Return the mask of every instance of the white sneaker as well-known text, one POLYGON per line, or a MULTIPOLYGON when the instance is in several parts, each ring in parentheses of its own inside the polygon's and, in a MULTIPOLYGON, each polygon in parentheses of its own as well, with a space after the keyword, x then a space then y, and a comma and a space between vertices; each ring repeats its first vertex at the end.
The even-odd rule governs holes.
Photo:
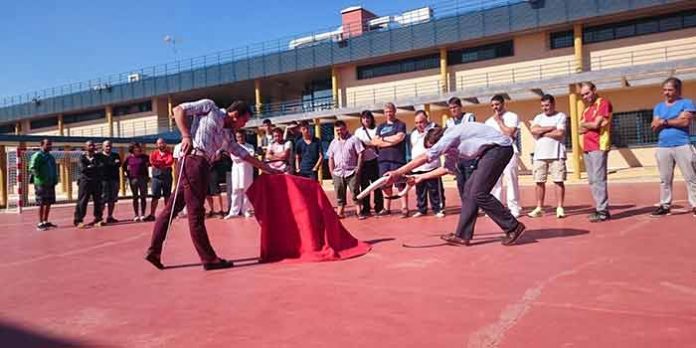
POLYGON ((245 218, 249 218, 253 217, 253 214, 250 212, 245 212, 244 215, 245 218))
POLYGON ((223 218, 226 220, 238 217, 240 215, 238 214, 234 214, 230 213, 223 218))
POLYGON ((442 211, 441 211, 435 214, 436 219, 437 218, 443 218, 445 217, 445 213, 442 211))
POLYGON ((416 218, 420 217, 425 216, 425 214, 420 212, 417 212, 411 216, 414 218, 416 218))
POLYGON ((534 210, 527 214, 528 217, 533 218, 538 218, 543 216, 544 215, 544 211, 542 207, 536 207, 534 210))
POLYGON ((134 222, 138 222, 141 221, 140 216, 135 216, 133 219, 134 222))

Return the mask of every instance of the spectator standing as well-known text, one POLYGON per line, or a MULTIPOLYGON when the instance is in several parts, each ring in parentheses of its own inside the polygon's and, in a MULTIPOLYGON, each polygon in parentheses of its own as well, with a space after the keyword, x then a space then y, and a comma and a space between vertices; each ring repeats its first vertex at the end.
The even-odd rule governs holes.
MULTIPOLYGON (((406 149, 405 145, 406 133, 406 127, 405 123, 396 118, 396 106, 392 103, 386 103, 384 107, 384 113, 386 117, 386 121, 378 126, 376 132, 376 136, 372 143, 375 146, 379 148, 379 167, 380 177, 389 172, 398 169, 406 163, 406 149)), ((406 219, 409 215, 408 202, 408 196, 400 197, 401 205, 401 217, 406 219)), ((393 188, 392 187, 385 186, 382 191, 391 197, 393 188)), ((391 200, 386 201, 386 212, 379 215, 385 215, 390 214, 391 200)), ((404 188, 406 184, 402 182, 395 185, 400 191, 404 188)))
MULTIPOLYGON (((466 113, 463 109, 461 100, 457 97, 453 97, 448 100, 448 107, 450 112, 451 118, 446 121, 445 130, 450 130, 454 127, 462 123, 475 122, 476 120, 474 113, 466 113)), ((457 186, 460 197, 462 196, 465 183, 467 178, 470 177, 477 164, 477 159, 470 159, 468 160, 459 161, 456 165, 456 171, 462 174, 460 175, 456 175, 457 186)), ((444 194, 443 196, 443 208, 444 206, 444 194)))
POLYGON ((164 199, 164 205, 169 200, 172 188, 172 168, 174 161, 172 154, 163 138, 159 138, 156 142, 156 149, 149 155, 149 162, 152 167, 152 181, 151 185, 152 197, 151 199, 150 214, 143 220, 148 221, 155 221, 155 215, 159 200, 162 196, 164 199))
MULTIPOLYGON (((250 187, 253 182, 253 166, 245 161, 243 158, 233 154, 230 156, 232 161, 230 180, 227 192, 228 193, 230 210, 225 219, 227 219, 238 216, 241 214, 248 218, 252 216, 252 207, 245 191, 250 187)), ((237 144, 246 149, 250 156, 254 157, 255 153, 254 146, 246 142, 246 134, 244 130, 236 130, 235 137, 237 144)))
POLYGON ((103 164, 101 160, 101 156, 97 156, 95 143, 90 140, 85 143, 84 153, 80 156, 78 167, 79 174, 78 183, 78 199, 74 216, 74 225, 79 228, 83 228, 87 226, 83 222, 86 213, 89 200, 92 199, 93 203, 94 220, 87 225, 99 227, 103 225, 102 219, 103 217, 101 198, 102 192, 101 184, 103 173, 103 164))
POLYGON ((39 221, 37 224, 37 230, 43 231, 49 228, 57 226, 48 221, 51 205, 55 203, 56 198, 55 193, 55 186, 58 182, 57 168, 54 156, 50 153, 52 149, 52 142, 48 139, 43 139, 40 144, 41 150, 33 154, 30 159, 29 168, 30 175, 32 175, 36 201, 39 206, 39 221))
POLYGON ((121 159, 118 153, 112 152, 112 145, 111 141, 107 140, 102 143, 102 151, 98 154, 101 158, 103 165, 103 173, 101 186, 102 188, 102 195, 101 199, 102 205, 102 212, 107 207, 107 216, 106 223, 116 223, 119 221, 113 217, 116 202, 118 201, 118 197, 120 185, 120 177, 121 159))
POLYGON ((320 139, 312 136, 310 132, 308 121, 302 121, 300 124, 300 131, 302 135, 302 138, 298 140, 295 146, 295 155, 296 171, 299 176, 305 177, 314 180, 319 180, 318 175, 318 171, 323 162, 322 146, 320 139))
MULTIPOLYGON (((417 211, 412 217, 419 217, 427 214, 427 206, 429 200, 431 208, 437 218, 445 217, 442 204, 443 186, 441 177, 432 178, 420 181, 416 186, 417 206, 417 211)), ((426 112, 422 110, 418 110, 415 115, 414 123, 416 127, 411 133, 410 137, 412 158, 415 158, 427 152, 424 142, 425 136, 430 129, 439 128, 437 124, 428 120, 428 116, 426 112)), ((426 163, 414 169, 412 174, 421 175, 432 171, 442 166, 439 158, 431 162, 426 163)))
MULTIPOLYGON (((373 114, 368 109, 361 112, 361 127, 355 130, 354 134, 363 144, 365 148, 363 155, 362 168, 360 178, 360 189, 364 190, 375 181, 379 178, 378 152, 377 148, 372 144, 372 140, 376 138, 376 126, 373 114)), ((385 213, 383 201, 383 194, 381 190, 375 190, 372 194, 374 206, 374 211, 376 214, 385 213)), ((359 219, 366 219, 370 214, 370 194, 362 199, 361 208, 359 219)))
MULTIPOLYGON (((334 187, 336 193, 338 209, 337 214, 340 218, 344 218, 347 192, 347 188, 350 189, 354 203, 358 203, 355 198, 359 192, 359 179, 361 172, 362 159, 364 147, 360 139, 351 135, 348 130, 345 122, 338 120, 334 125, 337 135, 330 144, 327 152, 329 160, 329 170, 332 176, 334 187)), ((360 216, 359 210, 355 215, 360 216)))
POLYGON ((290 141, 286 141, 283 137, 283 131, 279 128, 272 129, 273 140, 266 150, 265 159, 269 164, 270 167, 283 172, 289 172, 289 159, 291 154, 292 144, 290 141))
POLYGON ((132 203, 134 214, 133 221, 144 221, 145 217, 147 193, 147 186, 149 178, 148 168, 149 166, 149 157, 143 153, 140 143, 132 143, 129 147, 129 154, 124 161, 122 167, 125 172, 133 196, 132 203))

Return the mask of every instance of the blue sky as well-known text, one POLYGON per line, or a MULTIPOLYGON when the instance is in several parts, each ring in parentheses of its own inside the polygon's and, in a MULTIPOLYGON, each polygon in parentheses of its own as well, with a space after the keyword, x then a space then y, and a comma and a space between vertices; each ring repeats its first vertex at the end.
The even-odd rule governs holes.
POLYGON ((378 14, 392 14, 427 5, 429 0, 402 0, 398 1, 368 0, 362 2, 347 0, 327 0, 285 1, 278 0, 228 1, 220 0, 198 1, 125 0, 105 1, 69 0, 59 1, 37 0, 29 1, 3 0, 0 6, 0 66, 0 98, 128 71, 140 67, 145 67, 292 35, 340 25, 340 10, 348 6, 361 5, 378 14), (166 34, 177 39, 177 53, 162 40, 166 34))

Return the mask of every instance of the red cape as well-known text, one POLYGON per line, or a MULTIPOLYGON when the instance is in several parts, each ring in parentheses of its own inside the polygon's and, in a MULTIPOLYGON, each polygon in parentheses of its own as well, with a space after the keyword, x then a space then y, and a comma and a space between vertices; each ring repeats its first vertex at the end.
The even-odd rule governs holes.
POLYGON ((246 192, 254 208, 256 218, 261 227, 261 249, 260 256, 263 263, 288 259, 295 259, 301 261, 316 261, 339 260, 360 256, 368 252, 371 248, 369 244, 359 241, 351 235, 341 223, 331 203, 321 187, 316 181, 291 175, 281 174, 277 175, 260 175, 246 192))

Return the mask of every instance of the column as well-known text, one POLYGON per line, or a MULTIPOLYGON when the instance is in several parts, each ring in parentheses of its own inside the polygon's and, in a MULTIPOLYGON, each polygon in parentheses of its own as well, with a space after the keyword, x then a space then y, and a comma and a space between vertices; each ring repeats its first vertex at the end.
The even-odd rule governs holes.
POLYGON ((7 186, 7 174, 6 169, 7 171, 6 154, 6 148, 4 145, 0 145, 0 206, 7 208, 8 197, 7 186))
POLYGON ((71 146, 65 146, 64 150, 66 153, 63 160, 63 165, 65 173, 65 179, 63 182, 63 191, 66 193, 68 201, 73 201, 72 184, 72 175, 70 157, 69 155, 71 150, 71 146))
POLYGON ((569 88, 569 107, 571 127, 569 127, 571 132, 572 150, 572 157, 571 159, 573 167, 573 178, 580 179, 581 173, 581 154, 579 134, 579 123, 578 102, 582 102, 578 100, 577 86, 573 84, 569 88))
POLYGON ((262 108, 261 87, 261 81, 259 80, 255 80, 254 83, 254 90, 255 100, 256 112, 259 117, 262 113, 262 108))
POLYGON ((332 91, 332 96, 333 106, 334 108, 338 108, 342 107, 340 98, 340 83, 338 70, 336 67, 332 67, 331 71, 332 91))
MULTIPOLYGON (((322 135, 320 119, 314 119, 315 129, 315 137, 319 139, 320 141, 322 135)), ((317 173, 318 177, 318 180, 320 184, 320 186, 323 181, 323 162, 322 164, 319 168, 317 173)), ((323 152, 323 147, 322 150, 323 152)))
POLYGON ((582 24, 575 24, 573 29, 574 39, 574 46, 575 66, 576 72, 580 72, 584 71, 583 52, 582 28, 582 24))
POLYGON ((449 92, 448 83, 447 72, 448 68, 447 55, 447 48, 440 48, 440 76, 441 92, 445 93, 449 92))
POLYGON ((108 131, 108 137, 111 138, 114 136, 113 117, 113 107, 111 106, 107 106, 106 109, 106 115, 108 131))
MULTIPOLYGON (((123 170, 119 170, 119 190, 121 194, 121 196, 125 196, 126 194, 126 181, 125 174, 123 170)), ((124 147, 120 147, 119 150, 119 155, 121 159, 122 163, 125 159, 126 153, 124 147)))
POLYGON ((168 124, 169 130, 170 132, 174 130, 174 120, 172 116, 173 116, 173 107, 172 98, 170 94, 167 98, 168 116, 168 124))

